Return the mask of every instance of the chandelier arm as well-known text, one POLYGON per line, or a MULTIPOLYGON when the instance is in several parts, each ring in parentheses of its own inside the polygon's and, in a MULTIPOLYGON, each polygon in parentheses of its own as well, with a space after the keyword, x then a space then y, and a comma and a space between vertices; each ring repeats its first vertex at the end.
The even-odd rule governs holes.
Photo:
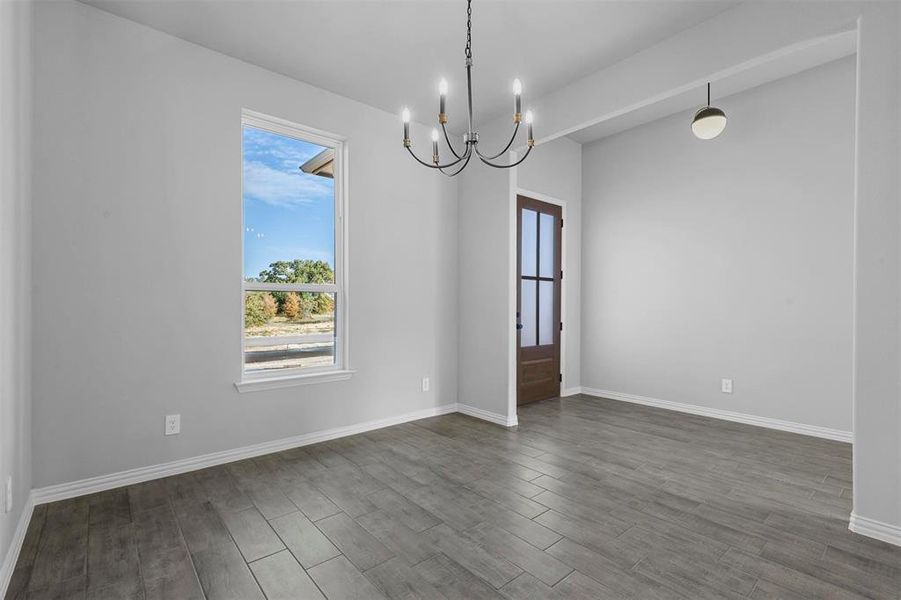
POLYGON ((441 125, 447 145, 450 150, 455 157, 459 159, 461 155, 457 153, 450 141, 448 132, 446 126, 443 122, 441 125))
POLYGON ((444 170, 444 168, 439 168, 440 172, 449 177, 453 177, 457 175, 465 169, 467 165, 473 154, 471 151, 471 147, 470 145, 464 155, 465 160, 461 166, 457 170, 452 173, 449 173, 444 170))
POLYGON ((513 133, 509 141, 505 147, 501 151, 496 154, 489 156, 483 155, 476 147, 476 152, 481 159, 486 160, 492 160, 497 158, 507 152, 512 145, 515 139, 521 124, 517 122, 514 129, 513 133))
POLYGON ((480 160, 487 165, 495 168, 502 169, 507 169, 515 167, 524 161, 531 151, 533 146, 529 146, 525 154, 514 163, 507 165, 501 165, 493 163, 488 160, 480 155, 479 156, 480 160))
POLYGON ((410 146, 407 146, 407 149, 413 158, 417 161, 424 166, 435 169, 439 169, 451 167, 459 163, 466 158, 466 154, 449 163, 443 164, 436 164, 428 163, 422 160, 415 154, 410 146))

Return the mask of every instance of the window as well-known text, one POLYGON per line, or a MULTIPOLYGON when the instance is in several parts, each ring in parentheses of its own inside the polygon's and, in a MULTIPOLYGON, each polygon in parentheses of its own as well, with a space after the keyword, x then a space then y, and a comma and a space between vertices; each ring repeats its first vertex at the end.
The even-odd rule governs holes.
POLYGON ((243 199, 243 383, 321 375, 320 379, 346 372, 346 299, 344 287, 344 146, 340 139, 271 117, 245 112, 242 121, 243 199))

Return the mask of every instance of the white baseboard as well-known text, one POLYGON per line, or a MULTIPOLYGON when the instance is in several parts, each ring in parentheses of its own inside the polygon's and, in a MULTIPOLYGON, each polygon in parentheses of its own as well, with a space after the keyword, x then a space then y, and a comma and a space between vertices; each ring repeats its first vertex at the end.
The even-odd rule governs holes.
POLYGON ((582 387, 577 386, 575 387, 567 388, 562 390, 560 394, 561 397, 566 397, 581 394, 582 392, 582 387))
POLYGON ((457 412, 509 427, 517 424, 517 417, 508 418, 503 415, 466 405, 449 404, 392 417, 326 430, 199 456, 41 488, 33 489, 22 512, 12 542, 0 568, 0 598, 5 596, 35 505, 67 499, 205 468, 280 451, 335 439, 412 421, 457 412))
POLYGON ((632 403, 735 422, 837 441, 849 443, 853 443, 853 432, 839 430, 735 412, 651 398, 642 396, 592 388, 583 387, 580 392, 587 395, 632 403))
POLYGON ((35 505, 67 499, 223 464, 352 435, 430 417, 457 412, 509 427, 518 424, 515 416, 511 419, 499 414, 462 404, 450 404, 401 415, 262 443, 124 471, 45 487, 32 490, 32 500, 35 505))
POLYGON ((901 527, 862 517, 852 512, 850 517, 849 528, 852 532, 886 542, 894 545, 901 546, 901 527))
POLYGON ((512 427, 518 425, 518 419, 516 415, 511 417, 463 404, 457 404, 457 412, 494 423, 507 427, 512 427))
POLYGON ((80 480, 36 489, 32 491, 34 504, 41 504, 75 497, 179 474, 200 469, 339 438, 416 420, 455 412, 459 409, 455 403, 396 416, 272 441, 165 463, 80 480))
POLYGON ((0 598, 5 598, 24 540, 27 529, 30 522, 34 507, 33 494, 29 494, 18 521, 12 540, 0 567, 0 598))

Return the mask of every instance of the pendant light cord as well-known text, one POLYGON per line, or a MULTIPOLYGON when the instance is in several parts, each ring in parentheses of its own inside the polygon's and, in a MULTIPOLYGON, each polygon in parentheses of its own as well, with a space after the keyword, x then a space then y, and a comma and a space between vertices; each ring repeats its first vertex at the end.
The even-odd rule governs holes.
POLYGON ((710 90, 711 86, 710 82, 708 82, 707 87, 707 105, 709 108, 710 104, 710 90))

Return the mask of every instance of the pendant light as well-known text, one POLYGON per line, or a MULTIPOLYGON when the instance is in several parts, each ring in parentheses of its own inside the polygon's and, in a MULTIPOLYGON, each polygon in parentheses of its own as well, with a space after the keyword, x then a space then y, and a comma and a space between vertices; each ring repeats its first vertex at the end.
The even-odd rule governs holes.
POLYGON ((703 140, 707 140, 715 138, 721 134, 725 128, 727 121, 725 113, 719 108, 710 106, 710 84, 708 81, 707 88, 707 106, 697 111, 693 119, 691 126, 693 134, 698 138, 703 140))

